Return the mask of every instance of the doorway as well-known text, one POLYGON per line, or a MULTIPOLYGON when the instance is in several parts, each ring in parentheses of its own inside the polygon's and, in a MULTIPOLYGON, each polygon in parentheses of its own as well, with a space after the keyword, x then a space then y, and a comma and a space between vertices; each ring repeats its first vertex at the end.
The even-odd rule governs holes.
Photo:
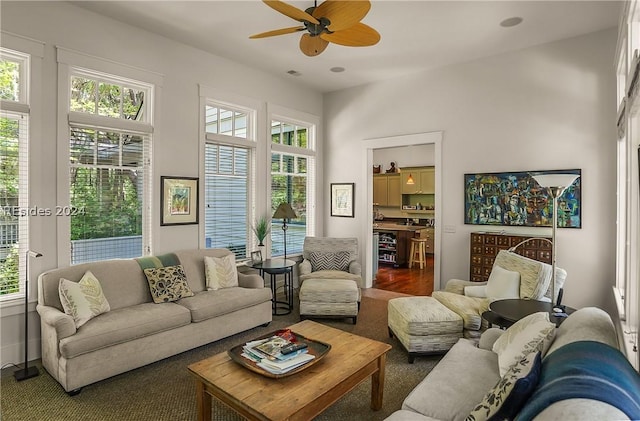
MULTIPOLYGON (((366 196, 366 203, 369 210, 364 234, 366 255, 364 257, 364 279, 366 288, 374 286, 374 269, 376 265, 374 261, 373 224, 373 170, 373 166, 382 164, 374 161, 374 151, 387 150, 394 148, 408 148, 426 145, 433 145, 433 164, 435 168, 435 195, 436 211, 432 217, 435 226, 434 253, 429 259, 427 269, 395 269, 393 273, 382 268, 381 276, 392 275, 381 278, 380 282, 386 288, 393 288, 399 291, 403 288, 417 295, 426 295, 431 291, 440 289, 440 257, 441 231, 440 216, 443 212, 441 198, 442 194, 441 183, 442 166, 441 152, 442 132, 430 132, 407 135, 370 139, 363 141, 363 151, 366 155, 365 177, 367 189, 366 196), (424 285, 424 273, 414 272, 427 270, 432 274, 427 282, 432 285, 424 285), (402 278, 405 278, 404 287, 400 286, 402 278)), ((390 165, 389 161, 384 165, 390 165)))

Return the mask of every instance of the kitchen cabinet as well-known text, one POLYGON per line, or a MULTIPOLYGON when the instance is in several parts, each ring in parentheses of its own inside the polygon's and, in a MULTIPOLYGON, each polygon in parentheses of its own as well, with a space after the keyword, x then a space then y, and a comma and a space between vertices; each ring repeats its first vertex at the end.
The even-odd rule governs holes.
POLYGON ((435 167, 410 167, 401 169, 401 182, 402 194, 435 194, 435 167), (414 184, 406 184, 409 176, 414 180, 414 184))
POLYGON ((430 254, 434 254, 435 251, 434 246, 435 229, 433 228, 426 228, 420 231, 420 238, 426 239, 426 253, 430 254))
POLYGON ((401 178, 399 173, 393 173, 391 174, 375 174, 373 178, 373 202, 379 206, 392 207, 400 207, 402 202, 401 191, 401 178))

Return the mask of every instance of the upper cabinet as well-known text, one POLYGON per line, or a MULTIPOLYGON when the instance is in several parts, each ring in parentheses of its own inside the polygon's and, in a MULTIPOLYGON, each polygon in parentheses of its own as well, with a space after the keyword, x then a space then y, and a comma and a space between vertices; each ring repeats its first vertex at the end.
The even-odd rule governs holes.
POLYGON ((401 184, 402 194, 435 194, 435 167, 417 167, 413 168, 401 168, 401 184), (409 176, 413 180, 413 184, 408 184, 409 176))
POLYGON ((389 174, 375 174, 373 178, 373 202, 379 206, 394 207, 400 207, 402 202, 401 191, 401 177, 399 173, 391 173, 389 174))

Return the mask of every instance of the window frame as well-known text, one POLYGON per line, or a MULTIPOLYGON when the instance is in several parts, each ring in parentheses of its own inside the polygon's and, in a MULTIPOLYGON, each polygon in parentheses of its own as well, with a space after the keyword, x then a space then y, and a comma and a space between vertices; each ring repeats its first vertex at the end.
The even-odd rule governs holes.
MULTIPOLYGON (((247 225, 246 234, 247 246, 245 259, 237 259, 239 264, 250 260, 251 252, 258 249, 258 242, 251 229, 257 215, 261 215, 264 210, 264 191, 262 184, 257 175, 263 173, 266 167, 260 158, 264 152, 263 137, 261 133, 262 126, 259 117, 264 108, 259 101, 249 98, 220 91, 204 85, 199 85, 200 113, 199 131, 200 135, 200 148, 199 171, 200 177, 203 181, 200 185, 200 196, 205 198, 206 190, 206 155, 205 150, 207 144, 243 148, 248 150, 247 187, 247 225), (208 133, 206 125, 206 109, 209 105, 227 110, 241 112, 247 114, 246 137, 236 137, 223 134, 208 133)), ((206 222, 199 225, 199 248, 206 248, 206 222)), ((200 211, 204 219, 206 202, 202 200, 200 204, 200 211)))
MULTIPOLYGON (((126 132, 148 136, 150 140, 144 160, 143 214, 142 233, 143 249, 140 255, 148 255, 153 253, 153 226, 152 222, 159 211, 152 206, 153 190, 153 167, 152 162, 153 150, 154 114, 157 98, 161 96, 163 77, 157 73, 59 47, 56 47, 58 67, 58 129, 57 133, 58 145, 58 185, 57 204, 70 204, 70 159, 69 135, 72 126, 79 126, 126 132), (71 82, 72 76, 90 76, 99 78, 103 82, 117 83, 146 89, 145 98, 145 109, 143 121, 132 120, 85 113, 70 110, 71 82)), ((68 266, 71 261, 71 229, 69 216, 61 216, 56 218, 58 235, 57 242, 59 266, 68 266)))
MULTIPOLYGON (((267 202, 270 207, 272 199, 272 192, 271 188, 272 182, 271 157, 273 153, 303 157, 307 158, 307 168, 306 197, 307 201, 306 236, 314 236, 318 230, 318 215, 317 206, 320 176, 318 169, 320 165, 318 161, 318 136, 320 124, 319 117, 314 115, 272 104, 268 104, 268 111, 268 160, 269 164, 268 177, 269 182, 268 187, 269 196, 267 202), (307 147, 292 146, 272 142, 271 129, 273 120, 285 124, 289 124, 307 129, 307 147)), ((300 255, 301 253, 288 253, 287 258, 300 255)), ((268 235, 272 243, 272 235, 268 235)), ((268 251, 272 252, 271 244, 268 251)), ((274 210, 270 209, 271 215, 274 210)))

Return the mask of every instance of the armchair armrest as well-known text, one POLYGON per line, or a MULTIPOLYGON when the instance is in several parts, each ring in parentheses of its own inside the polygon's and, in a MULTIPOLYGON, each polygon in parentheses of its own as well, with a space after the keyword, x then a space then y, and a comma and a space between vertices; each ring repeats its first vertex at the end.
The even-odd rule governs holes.
POLYGON ((299 275, 306 275, 311 273, 312 269, 311 263, 308 259, 303 259, 303 261, 299 264, 298 271, 299 275))
POLYGON ((51 327, 55 330, 58 340, 74 335, 77 330, 73 318, 56 308, 42 305, 38 305, 36 308, 41 318, 41 323, 45 324, 51 327))
POLYGON ((245 274, 238 272, 238 286, 245 288, 264 288, 264 279, 260 275, 256 274, 245 274))
POLYGON ((464 287, 469 286, 479 286, 486 285, 488 282, 476 282, 464 280, 457 279, 453 278, 448 281, 445 286, 444 291, 453 293, 461 295, 464 295, 464 287))
POLYGON ((361 275, 361 265, 359 262, 353 261, 349 263, 349 272, 356 275, 361 275))

